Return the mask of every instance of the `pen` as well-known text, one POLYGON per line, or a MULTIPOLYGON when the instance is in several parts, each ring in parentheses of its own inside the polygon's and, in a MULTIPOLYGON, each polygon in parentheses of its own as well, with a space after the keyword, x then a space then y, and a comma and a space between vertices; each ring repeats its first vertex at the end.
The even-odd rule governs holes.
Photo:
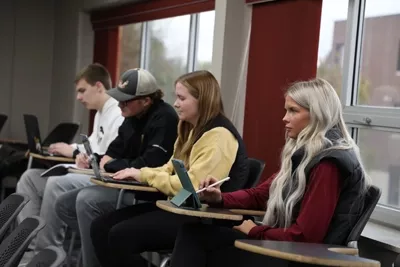
POLYGON ((229 180, 230 178, 231 177, 227 177, 223 179, 214 183, 196 191, 197 194, 202 192, 206 190, 206 189, 220 184, 224 182, 229 180))

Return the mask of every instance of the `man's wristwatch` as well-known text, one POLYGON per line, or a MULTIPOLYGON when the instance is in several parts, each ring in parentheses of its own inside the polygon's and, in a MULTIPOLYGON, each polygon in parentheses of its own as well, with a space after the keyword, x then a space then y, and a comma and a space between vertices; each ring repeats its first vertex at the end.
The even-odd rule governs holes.
POLYGON ((79 149, 75 149, 73 152, 73 158, 75 159, 76 158, 79 153, 80 155, 80 153, 79 149))

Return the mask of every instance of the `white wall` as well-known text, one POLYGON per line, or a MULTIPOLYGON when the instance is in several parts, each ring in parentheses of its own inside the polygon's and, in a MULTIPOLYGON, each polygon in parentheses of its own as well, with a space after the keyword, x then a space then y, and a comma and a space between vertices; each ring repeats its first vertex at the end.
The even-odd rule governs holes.
MULTIPOLYGON (((12 80, 13 72, 13 66, 15 30, 15 5, 12 0, 3 0, 0 5, 0 39, 2 40, 0 43, 0 57, 1 61, 0 66, 0 112, 9 115, 11 112, 11 105, 13 78, 12 80)), ((10 127, 10 117, 3 129, 0 133, 0 136, 4 137, 9 135, 10 127)))
POLYGON ((40 130, 45 133, 47 132, 49 117, 49 107, 51 80, 52 73, 54 12, 53 1, 45 0, 38 0, 34 1, 22 0, 15 1, 11 0, 2 0, 0 6, 0 35, 2 41, 0 45, 0 72, 2 76, 0 80, 1 111, 9 116, 7 123, 1 134, 2 136, 25 140, 25 130, 23 124, 22 114, 27 113, 32 113, 37 115, 40 121, 40 130))
POLYGON ((88 123, 89 113, 75 98, 75 91, 74 80, 76 73, 86 65, 91 63, 93 58, 93 33, 90 22, 90 17, 88 14, 81 12, 81 1, 77 0, 69 1, 57 1, 54 12, 56 18, 54 32, 54 52, 51 99, 50 106, 51 114, 49 119, 50 129, 62 121, 71 121, 81 123, 80 132, 86 133, 88 128, 88 123))
POLYGON ((215 7, 215 21, 213 50, 212 71, 220 83, 226 116, 230 117, 240 133, 243 133, 243 126, 246 88, 247 66, 247 42, 249 37, 251 21, 251 7, 245 4, 244 0, 217 0, 215 7))

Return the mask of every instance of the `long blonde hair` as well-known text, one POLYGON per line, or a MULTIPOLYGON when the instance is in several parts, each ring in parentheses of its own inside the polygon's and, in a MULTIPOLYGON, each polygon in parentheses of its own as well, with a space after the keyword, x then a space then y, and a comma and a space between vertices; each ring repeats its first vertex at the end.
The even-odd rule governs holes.
MULTIPOLYGON (((220 87, 217 80, 210 72, 203 70, 184 74, 175 81, 175 85, 179 83, 186 87, 191 95, 198 100, 198 106, 199 118, 195 126, 188 122, 184 121, 180 121, 178 125, 178 136, 175 148, 174 157, 181 159, 187 166, 189 163, 189 159, 190 153, 194 144, 201 136, 208 123, 219 114, 224 114, 220 87), (191 139, 189 135, 192 130, 191 139)), ((190 165, 185 167, 189 169, 190 165)))
POLYGON ((360 156, 359 150, 347 129, 343 118, 341 102, 335 90, 327 81, 318 78, 312 80, 295 83, 287 89, 286 96, 290 96, 296 103, 309 111, 310 117, 310 123, 301 131, 296 139, 287 138, 281 156, 281 166, 279 171, 271 185, 269 192, 270 196, 267 205, 267 210, 263 220, 263 223, 272 227, 288 228, 292 223, 293 211, 294 207, 303 197, 306 187, 306 176, 305 169, 312 159, 318 154, 327 149, 352 149, 354 152, 359 162, 366 181, 364 183, 366 187, 370 184, 370 180, 364 169, 360 156), (304 155, 296 170, 292 174, 292 155, 300 148, 304 149, 304 155), (326 132, 335 127, 341 132, 342 138, 333 143, 326 137, 326 132), (291 194, 284 196, 283 192, 286 187, 291 194))

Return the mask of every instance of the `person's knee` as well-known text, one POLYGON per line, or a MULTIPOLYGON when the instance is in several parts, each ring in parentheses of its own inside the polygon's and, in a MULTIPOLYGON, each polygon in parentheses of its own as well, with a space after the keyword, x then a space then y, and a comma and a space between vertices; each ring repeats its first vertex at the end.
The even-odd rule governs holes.
POLYGON ((214 226, 196 222, 186 223, 181 226, 179 230, 177 235, 177 239, 181 242, 188 239, 191 240, 196 241, 194 240, 199 241, 204 237, 205 237, 215 230, 214 226))
POLYGON ((98 209, 99 203, 101 200, 101 196, 97 195, 96 188, 92 187, 86 187, 88 188, 83 188, 78 194, 76 200, 76 206, 75 206, 78 218, 87 213, 88 212, 93 212, 98 209))
POLYGON ((55 201, 55 211, 57 215, 61 220, 65 221, 65 217, 66 217, 68 213, 68 209, 66 205, 67 204, 67 200, 64 197, 64 195, 60 195, 55 201))
POLYGON ((75 206, 78 218, 84 218, 83 216, 97 217, 104 214, 115 210, 116 202, 116 194, 113 190, 109 188, 105 188, 97 186, 91 186, 82 189, 77 196, 76 201, 76 206, 75 206))
POLYGON ((132 226, 128 229, 117 224, 110 229, 108 235, 108 240, 109 246, 115 249, 120 250, 125 250, 124 246, 129 243, 129 249, 133 252, 138 252, 144 240, 151 238, 145 233, 148 233, 139 227, 132 226), (130 238, 134 236, 134 241, 130 238))
POLYGON ((49 176, 46 186, 46 190, 52 190, 50 191, 56 190, 64 186, 61 186, 66 182, 68 182, 68 180, 61 176, 51 176, 50 178, 49 176))
POLYGON ((18 193, 23 193, 27 188, 33 182, 32 180, 37 172, 35 169, 28 169, 22 174, 17 184, 16 191, 18 193))

